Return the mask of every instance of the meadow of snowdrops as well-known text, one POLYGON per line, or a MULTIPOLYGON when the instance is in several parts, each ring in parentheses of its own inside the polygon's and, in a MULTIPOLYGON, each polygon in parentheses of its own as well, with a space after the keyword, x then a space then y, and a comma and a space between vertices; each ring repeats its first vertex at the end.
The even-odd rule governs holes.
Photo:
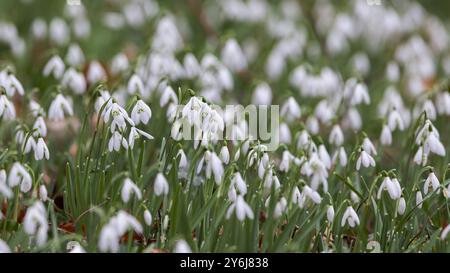
POLYGON ((450 68, 450 40, 445 1, 381 1, 219 0, 211 1, 97 0, 87 1, 1 0, 0 8, 0 252, 399 252, 446 252, 450 250, 449 166, 450 104, 449 82, 450 68), (257 139, 221 139, 226 123, 237 136, 246 131, 249 120, 230 121, 211 107, 215 105, 280 105, 279 146, 273 151, 257 139), (200 137, 194 141, 180 138, 180 121, 199 130, 200 137))

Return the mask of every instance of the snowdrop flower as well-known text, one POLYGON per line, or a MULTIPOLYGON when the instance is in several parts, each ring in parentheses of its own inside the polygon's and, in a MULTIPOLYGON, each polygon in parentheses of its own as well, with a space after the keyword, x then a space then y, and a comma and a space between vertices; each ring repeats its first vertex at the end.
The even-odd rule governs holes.
POLYGON ((350 99, 350 105, 358 105, 362 103, 369 104, 370 104, 370 99, 366 85, 361 83, 357 83, 353 88, 353 92, 350 99))
POLYGON ((16 186, 20 185, 20 190, 23 192, 27 192, 31 189, 32 185, 32 179, 30 175, 23 165, 19 162, 15 162, 12 167, 9 173, 8 178, 8 185, 12 188, 16 186))
POLYGON ((182 169, 187 169, 188 165, 188 161, 186 155, 182 149, 179 149, 178 154, 177 152, 177 157, 180 156, 179 168, 182 169))
POLYGON ((450 93, 443 91, 444 92, 439 92, 436 96, 435 102, 437 111, 440 115, 450 115, 450 93))
POLYGON ((287 201, 285 197, 282 197, 276 204, 274 210, 274 216, 275 218, 279 218, 283 213, 286 210, 287 206, 287 201))
POLYGON ((329 143, 334 145, 336 146, 340 146, 343 144, 344 140, 344 136, 342 130, 340 126, 336 124, 337 125, 334 125, 330 133, 329 138, 329 143))
POLYGON ((69 253, 79 254, 86 253, 86 252, 83 248, 78 242, 74 241, 69 241, 67 244, 66 249, 67 249, 69 253))
POLYGON ((120 53, 113 57, 110 68, 113 75, 117 75, 125 71, 129 68, 129 62, 127 57, 126 54, 122 53, 120 53))
POLYGON ((148 139, 148 140, 152 140, 153 138, 154 137, 144 131, 141 130, 136 128, 137 127, 131 127, 130 133, 128 141, 128 144, 131 149, 135 148, 134 147, 135 140, 140 138, 142 136, 148 139))
POLYGON ((377 155, 376 149, 375 148, 373 144, 370 140, 369 138, 365 137, 362 144, 363 149, 370 155, 377 155))
POLYGON ((59 56, 55 55, 48 61, 43 70, 43 75, 47 77, 51 75, 55 78, 57 79, 61 79, 65 70, 65 65, 63 61, 59 56))
POLYGON ((303 188, 303 193, 302 191, 303 196, 307 197, 311 200, 316 204, 320 204, 322 200, 322 199, 318 192, 314 190, 310 187, 306 185, 303 188))
POLYGON ((299 187, 295 187, 292 194, 292 201, 293 203, 298 205, 300 209, 304 207, 305 199, 303 195, 298 188, 299 187))
POLYGON ((128 148, 128 144, 126 138, 121 135, 118 131, 114 131, 114 132, 111 137, 108 144, 108 149, 111 153, 114 149, 117 153, 120 149, 122 145, 126 151, 128 148))
POLYGON ((224 164, 228 164, 230 159, 230 156, 229 151, 227 147, 227 146, 223 145, 225 146, 222 146, 221 151, 220 149, 219 157, 224 164))
POLYGON ((357 160, 356 166, 356 170, 360 171, 359 170, 361 166, 361 162, 363 166, 367 168, 370 166, 375 167, 375 161, 372 156, 368 154, 365 150, 362 150, 358 159, 357 160))
POLYGON ((146 95, 144 84, 142 80, 137 74, 133 74, 130 78, 128 82, 127 89, 129 94, 138 94, 145 97, 145 93, 146 95))
POLYGON ((170 101, 176 105, 178 104, 178 98, 172 87, 168 86, 167 86, 162 93, 160 100, 160 106, 163 107, 169 103, 170 101))
POLYGON ((253 219, 254 215, 252 210, 250 206, 246 203, 242 195, 238 195, 235 202, 232 203, 228 209, 226 214, 226 218, 229 219, 234 211, 235 211, 237 217, 240 222, 241 220, 241 222, 245 220, 245 218, 253 219))
POLYGON ((39 197, 42 202, 46 202, 48 198, 48 193, 46 188, 45 185, 41 185, 39 188, 39 197))
POLYGON ((23 226, 26 233, 31 236, 36 236, 36 242, 38 246, 42 246, 47 240, 48 224, 47 219, 47 215, 46 210, 42 202, 38 201, 31 206, 27 210, 25 216, 23 220, 23 226))
POLYGON ((422 208, 423 204, 423 200, 422 193, 419 191, 417 191, 416 194, 416 205, 418 208, 422 208))
POLYGON ((141 225, 136 218, 122 210, 117 213, 117 216, 112 217, 106 225, 102 229, 100 233, 98 245, 100 251, 107 252, 107 251, 114 252, 119 251, 119 243, 121 238, 127 231, 127 230, 131 229, 140 235, 142 233, 143 229, 141 225))
POLYGON ((144 101, 140 100, 138 100, 132 110, 131 114, 131 118, 136 125, 138 125, 142 122, 143 124, 147 124, 152 116, 152 112, 150 108, 144 101))
POLYGON ((392 144, 392 135, 391 130, 388 126, 384 125, 383 126, 380 137, 380 143, 385 146, 388 146, 392 144))
POLYGON ((0 87, 3 87, 5 90, 7 95, 11 97, 13 97, 15 93, 17 93, 22 96, 24 95, 24 90, 23 86, 20 82, 15 76, 15 75, 11 73, 6 70, 2 70, 4 71, 0 71, 0 87))
POLYGON ((177 240, 174 248, 173 253, 192 253, 192 251, 188 243, 184 240, 177 240))
POLYGON ((61 82, 63 86, 73 91, 75 94, 79 95, 85 93, 87 86, 86 81, 83 74, 81 72, 77 72, 74 68, 69 68, 64 74, 64 75, 61 82))
POLYGON ((426 179, 424 184, 423 191, 425 195, 428 193, 430 186, 432 187, 433 191, 433 192, 439 190, 440 188, 440 183, 434 172, 431 172, 426 179))
POLYGON ((0 239, 0 254, 3 253, 11 253, 11 251, 7 243, 4 241, 0 239))
POLYGON ((400 76, 400 69, 397 63, 395 62, 389 62, 386 68, 386 77, 392 82, 396 82, 399 80, 400 76))
POLYGON ((92 61, 89 65, 87 75, 87 79, 90 84, 93 84, 98 82, 107 78, 106 72, 105 71, 101 64, 97 61, 92 61))
POLYGON ((334 218, 335 214, 335 213, 334 209, 332 205, 329 205, 327 209, 327 220, 331 223, 333 223, 334 218))
POLYGON ((399 183, 397 179, 395 178, 391 180, 391 178, 387 177, 385 177, 379 189, 377 194, 377 198, 380 199, 381 197, 382 191, 384 190, 388 191, 389 195, 391 199, 396 200, 400 198, 401 196, 401 188, 399 183))
POLYGON ((393 131, 397 128, 401 131, 403 131, 405 127, 404 122, 401 116, 397 110, 395 109, 392 111, 391 111, 388 117, 388 125, 391 131, 393 131))
POLYGON ((201 70, 200 64, 199 63, 196 57, 191 53, 187 53, 184 57, 183 61, 184 71, 185 76, 189 79, 192 79, 196 77, 200 74, 201 70))
POLYGON ((268 84, 263 82, 258 85, 255 90, 252 97, 252 104, 257 105, 270 105, 272 100, 272 91, 269 85, 268 84))
POLYGON ((329 169, 331 168, 331 160, 330 156, 328 152, 323 144, 321 144, 318 149, 318 154, 320 159, 326 168, 329 169))
POLYGON ((247 186, 240 173, 239 172, 235 172, 237 173, 234 173, 233 178, 232 176, 230 187, 236 187, 238 190, 240 195, 244 196, 247 192, 247 186))
POLYGON ((36 118, 40 116, 45 116, 45 112, 43 108, 40 105, 40 104, 33 100, 30 100, 29 106, 31 114, 36 118))
POLYGON ((8 199, 12 198, 14 194, 13 193, 11 189, 8 186, 6 182, 7 182, 7 178, 6 171, 4 170, 0 170, 0 194, 1 194, 7 199, 8 199))
POLYGON ((154 191, 157 196, 159 196, 162 194, 167 195, 169 191, 169 185, 166 179, 162 173, 158 173, 155 180, 154 185, 154 191))
POLYGON ((441 240, 445 240, 447 238, 448 234, 450 231, 450 224, 446 226, 442 231, 440 238, 441 240))
POLYGON ((31 31, 33 35, 34 38, 39 39, 44 39, 47 34, 47 26, 45 21, 41 18, 37 18, 33 20, 31 27, 31 31))
POLYGON ((282 105, 280 114, 282 115, 280 116, 286 117, 289 122, 290 122, 301 117, 301 110, 299 105, 293 97, 291 97, 282 105))
POLYGON ((66 44, 69 39, 70 33, 69 29, 66 23, 63 19, 57 17, 51 20, 49 28, 50 39, 59 46, 66 44))
POLYGON ((224 46, 221 53, 221 59, 222 61, 230 70, 235 71, 239 71, 243 70, 247 68, 247 62, 246 57, 244 53, 239 45, 236 40, 232 38, 227 41, 224 46))
POLYGON ((48 112, 48 116, 49 120, 54 121, 60 121, 64 119, 64 113, 65 113, 70 116, 74 115, 73 114, 73 111, 71 103, 61 94, 58 94, 52 102, 49 108, 48 112))
POLYGON ((11 120, 15 119, 16 115, 14 104, 10 101, 8 99, 5 95, 0 95, 0 117, 4 119, 5 120, 11 120))
POLYGON ((352 228, 360 224, 360 222, 359 218, 354 209, 350 206, 348 206, 343 215, 341 222, 341 226, 344 227, 346 223, 352 228))
POLYGON ((280 143, 284 143, 289 144, 291 143, 291 132, 288 125, 286 123, 282 123, 279 128, 280 132, 279 135, 279 139, 280 143))
POLYGON ((36 160, 41 160, 45 158, 48 161, 50 156, 48 148, 42 137, 41 136, 38 140, 34 149, 34 155, 36 160))
POLYGON ((146 209, 144 212, 143 216, 144 218, 145 223, 149 226, 153 225, 152 224, 152 216, 149 210, 146 209))
POLYGON ((75 44, 71 44, 70 47, 69 47, 65 58, 68 64, 74 67, 79 67, 83 65, 85 61, 85 57, 83 52, 79 45, 75 44))
POLYGON ((224 174, 224 169, 222 163, 220 159, 216 154, 217 153, 207 151, 205 154, 205 160, 207 164, 206 167, 206 176, 208 179, 212 176, 210 175, 213 174, 215 183, 218 185, 221 183, 223 174, 224 174))
MULTIPOLYGON (((34 151, 36 146, 36 142, 32 135, 28 137, 23 140, 27 142, 24 145, 24 151, 23 149, 24 154, 28 154, 32 150, 34 151)), ((22 142, 23 144, 23 141, 22 142)))
POLYGON ((404 198, 402 196, 399 200, 397 212, 400 214, 398 215, 403 215, 405 213, 406 207, 406 202, 404 198))
POLYGON ((46 137, 47 133, 47 127, 45 123, 44 119, 42 116, 38 116, 35 121, 32 129, 36 131, 33 134, 33 136, 37 137, 39 136, 46 137))
POLYGON ((140 189, 139 188, 131 179, 127 178, 126 178, 123 183, 123 185, 121 191, 121 197, 123 202, 127 204, 131 197, 131 194, 134 194, 137 200, 143 199, 142 198, 142 194, 140 189))
POLYGON ((319 122, 317 118, 313 116, 311 116, 307 118, 306 123, 306 127, 311 134, 315 135, 319 133, 320 127, 319 122))

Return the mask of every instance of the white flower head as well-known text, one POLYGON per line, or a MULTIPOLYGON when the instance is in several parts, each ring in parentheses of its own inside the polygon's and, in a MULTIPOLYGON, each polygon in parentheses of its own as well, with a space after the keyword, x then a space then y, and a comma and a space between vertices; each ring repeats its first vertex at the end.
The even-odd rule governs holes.
POLYGON ((350 206, 348 206, 343 215, 341 222, 341 226, 344 227, 346 223, 352 228, 360 224, 360 221, 358 216, 354 209, 350 206))
POLYGON ((162 173, 158 173, 155 180, 154 185, 154 193, 158 196, 162 195, 160 194, 167 195, 169 191, 169 185, 165 177, 162 173))
POLYGON ((243 221, 247 218, 252 219, 255 217, 251 208, 245 201, 242 195, 238 195, 235 202, 232 203, 228 209, 226 214, 226 218, 229 219, 231 216, 234 211, 239 221, 243 221))
POLYGON ((20 185, 20 190, 23 192, 27 192, 31 189, 32 185, 32 180, 31 176, 26 169, 21 163, 17 162, 15 162, 12 167, 9 173, 8 178, 8 185, 12 188, 16 186, 20 185))
POLYGON ((143 124, 147 124, 152 116, 152 112, 150 108, 146 103, 141 100, 138 100, 132 110, 131 114, 131 118, 136 125, 138 125, 142 122, 143 124))
POLYGON ((121 191, 121 197, 123 202, 127 204, 130 199, 132 194, 134 194, 137 200, 143 199, 142 198, 142 194, 140 189, 139 188, 131 179, 127 178, 126 178, 123 183, 123 185, 121 191))

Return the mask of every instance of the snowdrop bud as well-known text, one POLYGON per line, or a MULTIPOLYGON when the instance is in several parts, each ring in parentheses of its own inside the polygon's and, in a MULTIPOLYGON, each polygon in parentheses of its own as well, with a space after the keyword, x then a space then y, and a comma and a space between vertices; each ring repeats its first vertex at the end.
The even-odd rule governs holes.
POLYGON ((131 194, 135 194, 136 199, 138 200, 142 199, 142 194, 140 189, 139 188, 131 179, 127 178, 124 181, 121 192, 121 197, 123 202, 126 203, 130 200, 131 194))
POLYGON ((272 100, 272 91, 269 85, 268 84, 263 82, 258 85, 255 90, 252 97, 252 104, 257 105, 270 105, 272 100))
POLYGON ((152 216, 149 210, 145 210, 143 216, 144 216, 144 220, 147 225, 150 226, 151 226, 152 222, 152 216))
POLYGON ((191 79, 198 76, 200 74, 201 70, 200 63, 199 65, 197 58, 191 53, 189 53, 185 55, 183 62, 185 73, 184 73, 187 78, 190 79, 191 79))
POLYGON ((405 213, 406 207, 406 202, 404 198, 402 197, 399 199, 398 208, 397 210, 400 215, 403 215, 405 213))
POLYGON ((241 48, 235 39, 229 39, 225 44, 222 50, 221 55, 222 62, 231 70, 234 71, 239 71, 243 70, 247 68, 247 62, 246 57, 241 48))
POLYGON ((47 190, 45 186, 46 185, 41 185, 39 188, 39 196, 40 200, 44 202, 47 201, 48 195, 47 190))
POLYGON ((329 143, 334 145, 336 146, 340 146, 343 144, 344 140, 344 136, 342 131, 339 125, 335 124, 337 125, 334 125, 330 133, 329 138, 329 143))
POLYGON ((167 195, 169 191, 169 185, 165 177, 162 173, 158 173, 155 180, 154 185, 154 193, 158 196, 162 195, 160 194, 167 195))
MULTIPOLYGON (((442 231, 440 238, 441 240, 445 240, 447 238, 448 234, 450 231, 450 224, 446 226, 442 231)), ((1 254, 1 249, 0 252, 1 254)))
POLYGON ((388 146, 392 144, 392 135, 391 131, 388 126, 384 125, 383 126, 382 131, 380 137, 380 143, 385 146, 388 146))
POLYGON ((367 138, 364 138, 362 145, 363 149, 370 155, 377 155, 376 149, 375 148, 373 144, 370 139, 366 137, 367 138))
POLYGON ((23 165, 19 162, 15 162, 12 167, 8 176, 8 185, 12 188, 19 185, 20 183, 20 190, 23 192, 27 192, 31 189, 32 185, 32 179, 30 175, 23 165))
POLYGON ((11 253, 11 251, 7 243, 4 241, 0 239, 0 254, 3 253, 11 253))
POLYGON ((422 208, 423 204, 423 200, 422 193, 419 191, 417 191, 416 194, 416 205, 418 208, 422 208))
POLYGON ((87 79, 90 84, 94 84, 102 80, 105 80, 107 77, 106 73, 104 69, 101 64, 97 61, 92 61, 89 65, 87 75, 87 79))
POLYGON ((354 210, 351 206, 348 206, 343 215, 341 222, 341 226, 344 227, 346 223, 352 228, 360 224, 360 221, 358 216, 354 210))
POLYGON ((352 202, 356 204, 360 202, 360 199, 358 195, 353 191, 350 193, 350 195, 352 202))
POLYGON ((147 124, 152 116, 152 112, 150 108, 144 101, 140 100, 138 100, 132 110, 131 114, 131 118, 135 124, 135 125, 139 125, 142 121, 143 124, 147 124))
POLYGON ((50 154, 49 156, 49 151, 47 146, 43 139, 43 138, 40 137, 37 142, 34 151, 34 155, 36 160, 41 160, 45 158, 47 160, 49 160, 50 154))
POLYGON ((224 169, 222 165, 222 163, 218 156, 214 152, 210 153, 207 151, 205 154, 205 159, 207 163, 206 170, 206 177, 209 179, 212 173, 214 175, 214 179, 217 185, 221 184, 223 173, 224 175, 224 169))
POLYGON ((47 127, 45 123, 44 119, 42 116, 38 116, 36 119, 36 121, 34 123, 33 128, 35 131, 33 134, 34 137, 43 136, 41 137, 46 137, 47 133, 47 127))
POLYGON ((359 131, 361 128, 362 124, 362 120, 360 115, 357 109, 353 108, 350 108, 347 114, 346 119, 350 127, 354 130, 359 131))
POLYGON ((64 20, 58 17, 55 18, 51 20, 49 28, 50 39, 59 46, 61 46, 67 43, 69 39, 69 35, 70 35, 68 26, 64 20))
POLYGON ((311 134, 315 135, 319 133, 320 127, 319 122, 317 118, 313 116, 310 116, 306 121, 306 127, 309 132, 311 132, 311 134))
POLYGON ((229 162, 230 156, 229 151, 227 147, 228 146, 222 146, 222 148, 221 148, 219 156, 221 160, 224 164, 228 164, 229 162))
POLYGON ((293 97, 290 97, 283 105, 281 108, 281 113, 280 111, 281 116, 286 117, 289 122, 290 122, 301 117, 301 111, 300 107, 296 101, 293 97))
POLYGON ((238 172, 236 172, 233 176, 232 181, 231 179, 231 184, 230 186, 236 187, 239 191, 240 196, 241 195, 245 195, 247 192, 247 186, 240 173, 238 172))
POLYGON ((45 21, 41 18, 37 18, 35 19, 34 19, 31 26, 31 30, 34 38, 39 39, 44 39, 47 34, 47 26, 45 21))
POLYGON ((177 154, 177 156, 180 156, 179 168, 182 169, 186 169, 188 166, 188 162, 185 154, 183 150, 181 149, 180 149, 177 154))
POLYGON ((85 57, 83 52, 79 45, 75 44, 71 44, 67 52, 65 59, 68 64, 74 67, 79 67, 83 65, 85 61, 85 57))
POLYGON ((318 151, 319 157, 322 162, 327 169, 330 169, 331 167, 331 159, 329 154, 326 148, 323 144, 321 144, 318 149, 318 151))
POLYGON ((192 253, 192 251, 190 247, 186 241, 184 240, 178 240, 175 244, 175 246, 173 252, 176 253, 192 253))
POLYGON ((331 223, 332 223, 334 219, 335 213, 333 206, 329 205, 327 209, 327 220, 331 223))
POLYGON ((62 77, 65 69, 65 65, 61 58, 60 57, 55 55, 48 61, 43 70, 43 75, 47 77, 52 74, 54 78, 59 79, 62 77))

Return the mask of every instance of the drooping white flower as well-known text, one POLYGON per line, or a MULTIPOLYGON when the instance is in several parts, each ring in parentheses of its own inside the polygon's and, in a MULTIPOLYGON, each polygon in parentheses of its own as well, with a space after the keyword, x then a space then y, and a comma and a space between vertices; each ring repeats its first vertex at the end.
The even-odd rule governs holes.
POLYGON ((391 199, 396 200, 400 198, 401 196, 401 188, 399 183, 397 179, 396 178, 392 179, 389 177, 385 177, 379 189, 377 194, 377 198, 380 199, 381 197, 382 191, 384 190, 388 191, 389 195, 391 199))
POLYGON ((167 86, 162 92, 160 100, 160 106, 163 107, 169 103, 170 102, 174 103, 176 106, 178 103, 178 98, 171 86, 167 86))
POLYGON ((128 82, 127 89, 129 94, 138 94, 145 97, 145 93, 146 95, 144 84, 142 80, 137 74, 133 74, 130 78, 128 82))
POLYGON ((143 230, 142 226, 137 219, 133 216, 122 210, 117 213, 117 216, 112 217, 106 225, 102 229, 100 233, 98 244, 99 250, 105 252, 115 252, 119 251, 121 237, 130 229, 134 231, 139 234, 141 234, 143 230))
POLYGON ((334 125, 330 133, 329 138, 329 143, 336 146, 340 146, 343 144, 344 140, 344 136, 342 130, 340 126, 336 124, 337 125, 334 125))
POLYGON ((216 153, 207 151, 205 154, 206 168, 206 176, 208 179, 212 176, 210 175, 213 174, 215 183, 218 185, 221 183, 223 174, 224 174, 224 169, 221 161, 219 157, 218 157, 216 153))
POLYGON ((74 67, 79 67, 83 65, 85 61, 85 57, 83 52, 79 45, 77 44, 71 44, 68 49, 65 58, 68 64, 74 67))
POLYGON ((51 20, 49 27, 49 34, 50 38, 53 42, 59 46, 61 46, 65 44, 69 41, 70 32, 69 28, 66 23, 63 19, 59 17, 56 17, 51 20))
POLYGON ((0 254, 5 253, 11 253, 11 249, 10 248, 6 242, 0 239, 0 254))
POLYGON ((81 72, 77 72, 74 68, 69 68, 64 74, 62 78, 61 84, 75 93, 75 94, 80 95, 86 92, 87 84, 84 76, 81 72))
POLYGON ((48 225, 46 209, 41 201, 36 201, 32 206, 27 209, 25 216, 23 220, 23 225, 24 229, 27 234, 36 238, 36 244, 41 247, 47 240, 48 225))
POLYGON ((219 156, 221 160, 224 164, 228 164, 230 159, 230 156, 229 151, 227 147, 227 146, 223 145, 220 151, 219 156))
POLYGON ((4 196, 7 199, 9 199, 13 197, 13 193, 12 191, 7 184, 7 178, 6 171, 4 170, 0 170, 0 194, 4 196))
POLYGON ((430 186, 432 187, 433 191, 438 191, 440 188, 440 183, 434 172, 430 172, 430 173, 424 183, 423 191, 425 195, 428 194, 428 193, 430 186))
POLYGON ((335 213, 334 209, 332 205, 329 205, 327 209, 327 220, 331 223, 332 223, 334 219, 335 213))
POLYGON ((67 249, 69 253, 75 254, 79 254, 86 253, 85 249, 76 241, 69 241, 66 246, 66 250, 67 249))
POLYGON ((279 218, 285 211, 287 207, 287 201, 285 197, 282 197, 275 205, 274 212, 274 216, 275 218, 279 218))
POLYGON ((125 131, 128 122, 131 126, 135 126, 135 122, 128 116, 128 114, 125 109, 124 109, 117 103, 112 103, 106 110, 104 113, 103 118, 105 122, 107 122, 112 118, 110 129, 113 134, 116 130, 117 127, 121 132, 125 131))
POLYGON ((406 202, 404 198, 402 196, 399 200, 397 211, 400 214, 398 215, 403 215, 405 213, 406 209, 406 202))
POLYGON ((365 137, 362 144, 363 149, 370 155, 377 155, 377 152, 373 144, 369 138, 365 137))
POLYGON ((111 67, 110 65, 111 73, 114 75, 116 75, 123 72, 127 70, 129 66, 129 62, 127 57, 126 54, 122 53, 120 53, 113 57, 113 58, 111 62, 111 67))
POLYGON ((42 116, 38 116, 35 121, 33 126, 33 130, 35 130, 34 134, 32 134, 36 137, 43 136, 41 137, 46 137, 47 135, 47 127, 43 117, 42 116))
POLYGON ((317 191, 314 190, 310 187, 306 185, 305 185, 302 192, 303 196, 307 197, 313 202, 316 204, 320 204, 322 200, 321 196, 320 195, 317 191))
POLYGON ((142 122, 143 124, 147 124, 152 116, 152 112, 150 108, 144 101, 140 100, 138 100, 132 110, 131 114, 131 118, 136 125, 138 125, 142 122))
POLYGON ((31 27, 31 31, 34 38, 39 39, 43 39, 46 37, 47 33, 47 25, 44 19, 40 18, 35 18, 32 23, 31 27))
POLYGON ((417 191, 416 194, 416 205, 418 208, 422 208, 423 204, 423 199, 421 191, 417 191))
POLYGON ((281 123, 279 129, 279 139, 280 143, 284 143, 289 144, 291 143, 291 132, 288 125, 285 123, 281 123))
POLYGON ((201 70, 200 64, 199 63, 196 57, 191 53, 187 53, 184 57, 183 62, 184 70, 184 74, 188 79, 192 79, 200 74, 201 70))
POLYGON ((12 188, 16 186, 20 185, 20 190, 23 192, 27 192, 31 189, 32 185, 32 180, 31 176, 22 164, 18 162, 15 162, 12 167, 9 173, 8 178, 8 185, 12 188))
POLYGON ((286 119, 290 122, 301 117, 301 110, 299 105, 296 100, 292 97, 289 97, 287 101, 282 105, 281 110, 280 112, 281 116, 286 117, 286 119))
POLYGON ((244 196, 247 192, 247 186, 240 173, 238 172, 237 172, 233 174, 231 181, 230 187, 234 187, 238 190, 240 195, 244 196))
POLYGON ((352 228, 360 224, 360 221, 358 216, 354 209, 350 206, 348 206, 343 215, 341 222, 341 226, 344 227, 346 223, 352 228))
POLYGON ((105 80, 107 77, 106 73, 102 65, 97 61, 92 61, 89 65, 87 73, 87 79, 90 84, 94 84, 102 80, 105 80))
POLYGON ((65 113, 70 116, 74 115, 73 114, 73 109, 71 104, 62 94, 58 94, 52 102, 49 108, 48 112, 48 116, 49 120, 54 121, 60 121, 64 119, 64 113, 65 113))
POLYGON ((65 69, 65 65, 63 61, 59 56, 55 55, 48 61, 43 70, 43 75, 47 77, 51 75, 55 78, 60 80, 64 73, 65 69))
POLYGON ((46 202, 48 198, 48 193, 46 188, 45 185, 41 185, 39 188, 39 198, 42 202, 46 202))
POLYGON ((14 105, 4 94, 0 95, 0 116, 2 119, 10 121, 10 120, 14 120, 16 116, 16 113, 14 105))
POLYGON ((230 38, 225 44, 222 50, 221 55, 222 62, 231 70, 234 71, 239 71, 243 70, 247 68, 247 60, 245 55, 241 48, 236 40, 237 39, 230 38))
POLYGON ((253 93, 252 100, 252 104, 257 105, 270 105, 272 101, 272 91, 270 87, 267 83, 260 83, 255 89, 253 93))
POLYGON ((380 143, 385 146, 388 146, 392 144, 392 135, 391 130, 388 126, 384 125, 383 126, 380 137, 380 143))
POLYGON ((111 137, 108 144, 108 149, 111 153, 114 149, 117 153, 120 149, 122 145, 126 151, 127 150, 129 146, 128 147, 128 143, 125 137, 121 135, 118 131, 114 131, 114 132, 111 137))
POLYGON ((134 194, 137 200, 143 199, 142 198, 142 193, 138 186, 130 179, 128 178, 126 178, 123 183, 121 191, 121 197, 123 202, 127 204, 130 199, 132 194, 134 194))
POLYGON ((158 196, 160 196, 162 194, 167 195, 169 191, 169 185, 165 177, 162 173, 158 173, 155 180, 154 185, 154 193, 158 196))
POLYGON ((440 237, 441 240, 445 240, 447 238, 448 234, 450 231, 450 224, 446 226, 442 231, 440 237))
POLYGON ((144 131, 136 128, 137 127, 131 127, 128 142, 128 144, 131 149, 133 149, 134 145, 136 139, 138 139, 142 136, 149 140, 155 139, 152 136, 144 131))
POLYGON ((388 120, 388 124, 389 128, 391 131, 395 131, 397 127, 400 131, 403 131, 405 127, 404 122, 401 116, 397 110, 395 109, 389 113, 388 120))
POLYGON ((356 164, 356 170, 359 170, 361 166, 361 164, 366 168, 368 168, 370 166, 375 167, 375 161, 372 156, 368 154, 365 150, 362 150, 359 157, 358 158, 356 164))
POLYGON ((192 253, 192 251, 188 243, 184 240, 177 240, 174 248, 173 253, 192 253))
POLYGON ((151 226, 152 222, 152 216, 149 210, 146 209, 143 214, 144 219, 145 223, 149 226, 151 226))
POLYGON ((41 160, 45 158, 48 161, 50 156, 48 148, 45 142, 41 136, 36 143, 34 150, 34 155, 36 160, 41 160))
POLYGON ((244 221, 247 218, 252 219, 254 218, 254 214, 251 208, 245 201, 242 195, 238 195, 236 198, 236 201, 233 202, 228 209, 226 214, 226 218, 229 219, 233 213, 234 211, 236 214, 236 216, 240 222, 244 221))
POLYGON ((1 72, 0 70, 0 87, 4 88, 6 93, 9 97, 13 97, 16 93, 23 97, 24 93, 24 89, 23 86, 19 80, 17 79, 15 75, 6 70, 2 70, 1 72))

